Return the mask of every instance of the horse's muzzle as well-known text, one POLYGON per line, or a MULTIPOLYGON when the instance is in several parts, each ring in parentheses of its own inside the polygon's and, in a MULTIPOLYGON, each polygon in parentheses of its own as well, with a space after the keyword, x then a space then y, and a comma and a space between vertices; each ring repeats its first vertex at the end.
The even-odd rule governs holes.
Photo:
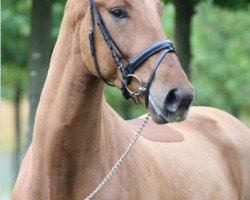
POLYGON ((192 103, 194 96, 193 89, 185 91, 184 89, 180 88, 173 88, 168 91, 164 101, 163 100, 163 104, 160 104, 155 101, 156 98, 150 95, 149 98, 149 105, 148 107, 153 120, 158 124, 162 124, 170 122, 176 122, 185 120, 186 117, 189 109, 192 103))

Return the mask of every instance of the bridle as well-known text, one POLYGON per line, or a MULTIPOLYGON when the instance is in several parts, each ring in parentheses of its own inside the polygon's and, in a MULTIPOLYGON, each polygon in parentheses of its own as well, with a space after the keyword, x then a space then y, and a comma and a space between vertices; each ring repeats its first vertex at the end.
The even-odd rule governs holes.
POLYGON ((141 94, 145 94, 145 105, 148 106, 148 102, 149 90, 155 75, 156 71, 164 57, 170 52, 175 52, 172 42, 168 40, 160 40, 153 43, 146 48, 134 57, 129 59, 123 52, 116 43, 111 36, 106 26, 102 16, 97 6, 96 5, 94 0, 89 0, 90 8, 90 13, 91 17, 90 21, 89 34, 90 49, 94 64, 98 75, 107 85, 115 86, 109 82, 103 77, 97 60, 95 44, 94 30, 95 20, 98 25, 101 32, 106 42, 118 68, 122 75, 122 85, 121 90, 123 95, 125 99, 134 99, 141 94), (159 51, 163 51, 154 65, 149 76, 147 84, 143 83, 134 73, 137 68, 141 66, 144 61, 156 53, 161 52, 159 51), (128 86, 131 80, 131 79, 135 79, 139 85, 137 91, 131 91, 128 86), (126 62, 126 66, 125 67, 121 60, 121 56, 126 62))
MULTIPOLYGON (((98 8, 93 0, 89 0, 90 8, 90 13, 91 17, 90 21, 89 34, 90 49, 93 60, 98 76, 107 84, 111 86, 115 86, 106 80, 101 73, 99 65, 96 54, 95 42, 94 31, 95 20, 98 25, 101 32, 116 64, 118 68, 122 75, 122 88, 121 86, 122 93, 125 99, 132 99, 136 100, 135 98, 142 94, 146 95, 145 96, 145 105, 148 106, 149 90, 153 81, 156 72, 160 64, 165 56, 170 52, 175 52, 173 45, 169 40, 160 40, 153 43, 146 48, 134 57, 130 59, 126 56, 113 39, 110 34, 106 26, 98 8), (143 62, 151 56, 161 51, 162 51, 158 59, 153 66, 149 76, 147 84, 142 83, 142 82, 134 73, 137 68, 140 67, 143 62), (139 84, 138 90, 134 92, 129 89, 128 85, 131 79, 135 79, 139 84), (126 65, 122 64, 121 57, 126 61, 126 65)), ((93 198, 104 186, 111 178, 119 167, 120 167, 126 157, 138 139, 142 132, 148 121, 150 116, 148 114, 142 123, 139 129, 136 134, 127 147, 124 152, 109 172, 101 182, 95 189, 95 190, 86 197, 85 200, 89 200, 93 198)))

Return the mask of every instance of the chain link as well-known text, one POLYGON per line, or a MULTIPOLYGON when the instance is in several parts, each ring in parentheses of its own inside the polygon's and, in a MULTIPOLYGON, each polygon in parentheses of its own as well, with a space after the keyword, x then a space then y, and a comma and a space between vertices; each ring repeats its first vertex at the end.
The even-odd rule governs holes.
POLYGON ((142 123, 139 129, 136 134, 127 147, 124 152, 113 167, 106 176, 92 193, 87 197, 83 200, 91 200, 104 186, 111 178, 123 162, 126 157, 138 139, 146 125, 147 124, 150 117, 149 113, 148 113, 142 123))

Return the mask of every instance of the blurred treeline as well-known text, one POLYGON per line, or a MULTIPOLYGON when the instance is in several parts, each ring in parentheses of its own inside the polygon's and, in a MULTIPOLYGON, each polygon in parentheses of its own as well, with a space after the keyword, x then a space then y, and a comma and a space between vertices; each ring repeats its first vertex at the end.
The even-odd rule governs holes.
MULTIPOLYGON (((249 0, 233 1, 208 1, 188 0, 190 1, 173 0, 173 2, 166 1, 162 20, 164 29, 168 38, 176 41, 180 58, 194 86, 196 94, 195 105, 206 105, 221 108, 233 114, 237 117, 246 120, 250 117, 250 101, 249 99, 250 89, 250 11, 249 0), (178 40, 180 27, 189 26, 189 23, 176 25, 179 16, 185 17, 185 13, 190 9, 190 34, 185 42, 185 35, 178 40), (189 2, 188 5, 180 6, 180 2, 189 2), (188 45, 182 46, 185 43, 190 43, 190 49, 188 45)), ((11 0, 2 2, 2 84, 1 97, 14 101, 19 90, 23 97, 28 97, 29 91, 32 86, 31 78, 33 70, 31 71, 32 60, 30 57, 32 46, 32 26, 34 14, 31 10, 35 8, 31 0, 11 0)), ((129 118, 137 116, 146 110, 132 103, 128 103, 123 100, 119 91, 113 88, 106 88, 106 96, 108 100, 122 116, 129 118)), ((49 55, 51 54, 59 29, 64 7, 65 1, 59 0, 55 0, 51 2, 51 16, 48 23, 51 27, 47 51, 49 55)), ((33 25, 33 29, 39 27, 33 25)), ((188 20, 183 18, 182 21, 188 20)), ((48 66, 45 66, 46 71, 48 66)))
MULTIPOLYGON (((249 0, 165 0, 165 7, 162 20, 164 30, 169 39, 174 40, 178 55, 183 66, 194 86, 196 95, 194 105, 205 105, 220 108, 229 112, 242 120, 250 126, 250 102, 249 98, 250 92, 250 9, 249 0)), ((3 99, 13 102, 14 107, 15 125, 14 146, 8 150, 13 156, 14 164, 14 170, 9 170, 9 165, 6 166, 0 175, 0 179, 7 181, 3 184, 9 185, 9 171, 14 171, 13 181, 18 171, 21 151, 20 135, 25 135, 25 142, 28 146, 32 136, 32 128, 37 104, 49 64, 49 59, 58 34, 66 0, 7 0, 2 2, 2 10, 1 14, 2 20, 2 80, 1 95, 3 99), (30 112, 26 132, 21 134, 20 123, 20 105, 23 99, 28 99, 30 112)), ((147 111, 143 108, 131 102, 125 101, 118 89, 106 87, 105 94, 107 99, 117 112, 125 118, 133 118, 147 111)), ((8 152, 1 157, 6 160, 9 155, 8 152)), ((6 191, 10 190, 10 186, 6 186, 6 191)), ((9 134, 10 130, 6 131, 5 135, 9 134)), ((2 113, 4 118, 6 113, 2 113)))

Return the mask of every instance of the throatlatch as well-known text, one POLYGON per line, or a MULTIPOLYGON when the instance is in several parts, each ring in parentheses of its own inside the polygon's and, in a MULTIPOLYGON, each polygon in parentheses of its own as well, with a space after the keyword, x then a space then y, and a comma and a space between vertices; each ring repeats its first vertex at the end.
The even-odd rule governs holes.
POLYGON ((96 55, 95 43, 94 30, 95 20, 99 27, 106 43, 107 44, 114 59, 118 68, 122 75, 122 88, 121 86, 122 93, 125 99, 130 99, 143 94, 145 95, 145 103, 148 107, 148 98, 150 87, 154 78, 157 69, 164 57, 170 52, 175 52, 172 41, 166 40, 160 40, 153 43, 146 48, 134 57, 129 59, 122 51, 112 38, 106 26, 98 8, 93 0, 89 0, 90 6, 91 22, 90 20, 89 37, 90 47, 91 53, 96 70, 99 77, 107 84, 111 86, 115 86, 109 82, 102 76, 96 55), (142 83, 141 81, 134 73, 137 68, 140 67, 143 62, 153 55, 161 51, 163 51, 153 67, 149 76, 148 83, 142 83), (128 86, 131 79, 135 79, 139 84, 138 91, 131 91, 128 86), (123 58, 127 63, 125 67, 120 58, 123 58))

